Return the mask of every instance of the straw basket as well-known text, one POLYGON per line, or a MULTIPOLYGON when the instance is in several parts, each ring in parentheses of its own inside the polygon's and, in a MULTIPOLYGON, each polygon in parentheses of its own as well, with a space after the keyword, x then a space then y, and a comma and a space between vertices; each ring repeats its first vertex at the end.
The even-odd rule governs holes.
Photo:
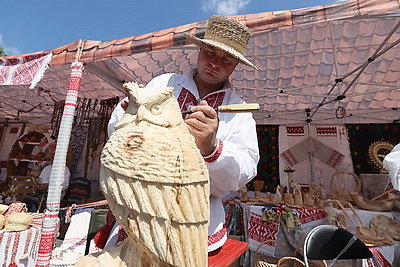
POLYGON ((351 172, 347 171, 338 171, 334 173, 333 173, 330 180, 330 185, 332 193, 338 197, 338 200, 343 200, 352 201, 351 197, 350 196, 350 192, 362 193, 361 192, 362 182, 359 177, 355 174, 351 172))
MULTIPOLYGON (((277 240, 266 240, 260 244, 257 248, 254 254, 254 266, 257 267, 284 267, 288 266, 299 267, 305 266, 304 262, 303 262, 297 258, 292 256, 277 257, 263 254, 260 253, 259 250, 263 245, 269 242, 274 242, 280 245, 285 251, 288 256, 289 252, 287 248, 277 240)), ((295 254, 298 253, 296 249, 295 254)))

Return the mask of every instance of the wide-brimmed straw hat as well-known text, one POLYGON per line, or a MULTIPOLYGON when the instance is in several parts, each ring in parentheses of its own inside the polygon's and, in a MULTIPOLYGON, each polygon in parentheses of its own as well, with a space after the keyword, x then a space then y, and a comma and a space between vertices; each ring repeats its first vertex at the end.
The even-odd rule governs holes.
POLYGON ((189 34, 185 33, 185 37, 191 42, 200 47, 204 43, 212 46, 222 50, 226 52, 239 59, 241 63, 257 69, 257 67, 253 64, 244 56, 244 52, 247 46, 248 42, 251 37, 251 30, 247 27, 238 21, 228 17, 218 15, 214 15, 208 20, 207 27, 205 32, 204 39, 201 39, 189 34))

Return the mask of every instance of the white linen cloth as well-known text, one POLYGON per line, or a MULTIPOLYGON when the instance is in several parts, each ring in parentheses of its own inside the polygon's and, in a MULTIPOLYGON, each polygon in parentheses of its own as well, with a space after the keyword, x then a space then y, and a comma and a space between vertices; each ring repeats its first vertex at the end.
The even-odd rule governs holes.
POLYGON ((77 209, 75 213, 71 218, 71 221, 62 243, 60 247, 54 249, 52 253, 52 260, 64 260, 68 261, 75 260, 76 262, 85 255, 88 231, 90 222, 92 208, 85 208, 83 209, 77 209))

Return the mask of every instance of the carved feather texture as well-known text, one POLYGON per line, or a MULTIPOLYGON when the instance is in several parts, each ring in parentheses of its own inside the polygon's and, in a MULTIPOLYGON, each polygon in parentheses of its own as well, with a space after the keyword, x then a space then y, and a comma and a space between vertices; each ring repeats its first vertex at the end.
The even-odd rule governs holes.
POLYGON ((207 244, 209 209, 209 189, 208 172, 204 162, 181 116, 178 104, 171 88, 140 88, 135 84, 129 83, 127 87, 131 94, 129 107, 102 151, 100 177, 100 185, 109 204, 110 208, 129 236, 129 242, 120 248, 129 251, 133 251, 128 246, 135 246, 135 258, 131 255, 127 257, 129 262, 124 262, 129 266, 158 266, 162 265, 183 266, 207 266, 207 244))

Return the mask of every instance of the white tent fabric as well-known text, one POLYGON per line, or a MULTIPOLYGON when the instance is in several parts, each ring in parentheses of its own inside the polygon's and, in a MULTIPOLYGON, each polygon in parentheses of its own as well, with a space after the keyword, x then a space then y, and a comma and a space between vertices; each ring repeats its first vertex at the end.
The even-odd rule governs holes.
MULTIPOLYGON (((305 124, 309 122, 317 124, 368 123, 387 123, 398 122, 400 118, 400 74, 400 33, 399 2, 394 0, 350 0, 323 6, 294 10, 244 15, 233 17, 247 24, 254 32, 247 53, 248 58, 258 66, 259 70, 254 70, 242 65, 237 68, 232 77, 236 92, 248 102, 258 102, 262 110, 254 115, 258 124, 305 124)), ((165 72, 182 72, 194 66, 196 61, 196 46, 187 44, 182 32, 189 32, 201 37, 204 33, 206 21, 199 22, 148 34, 110 41, 83 41, 81 61, 86 64, 82 82, 81 98, 107 98, 124 95, 120 85, 125 81, 148 82, 155 76, 165 72)), ((50 123, 54 100, 64 100, 68 83, 69 67, 81 42, 77 41, 68 45, 50 50, 54 54, 48 70, 34 90, 28 90, 27 86, 15 85, 0 85, 2 100, 0 104, 0 122, 11 121, 27 121, 31 123, 43 124, 50 123)))

